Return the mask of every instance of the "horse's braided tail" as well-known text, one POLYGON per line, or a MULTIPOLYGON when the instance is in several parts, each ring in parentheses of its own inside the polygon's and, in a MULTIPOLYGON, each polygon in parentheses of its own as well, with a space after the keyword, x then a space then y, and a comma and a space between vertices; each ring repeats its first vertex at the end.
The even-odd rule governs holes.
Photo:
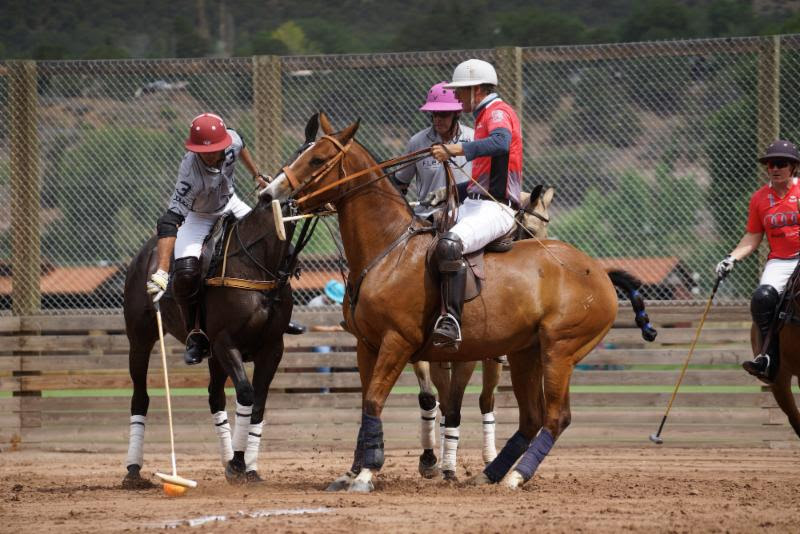
POLYGON ((642 332, 642 337, 647 341, 651 342, 657 337, 657 330, 650 324, 648 315, 645 310, 644 300, 638 289, 642 285, 640 281, 628 272, 620 270, 609 270, 608 275, 614 286, 623 291, 630 301, 633 307, 635 314, 635 322, 642 332))

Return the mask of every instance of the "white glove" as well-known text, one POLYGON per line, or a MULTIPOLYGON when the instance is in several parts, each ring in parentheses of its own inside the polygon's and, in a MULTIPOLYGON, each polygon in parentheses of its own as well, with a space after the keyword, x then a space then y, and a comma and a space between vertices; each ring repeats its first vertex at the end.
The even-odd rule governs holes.
POLYGON ((153 274, 147 282, 146 286, 147 291, 156 301, 166 289, 169 278, 169 274, 163 270, 159 269, 153 274))
POLYGON ((430 192, 420 201, 421 205, 432 207, 437 205, 442 202, 446 200, 447 196, 447 188, 443 187, 430 192))
POLYGON ((732 256, 728 255, 722 260, 718 263, 715 270, 718 277, 721 278, 725 278, 733 269, 736 260, 732 256))

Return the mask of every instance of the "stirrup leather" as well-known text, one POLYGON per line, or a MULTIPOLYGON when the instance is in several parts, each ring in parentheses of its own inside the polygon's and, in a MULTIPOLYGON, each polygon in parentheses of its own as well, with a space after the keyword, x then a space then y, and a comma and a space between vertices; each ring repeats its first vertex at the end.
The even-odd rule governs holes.
MULTIPOLYGON (((462 340, 462 336, 460 324, 458 320, 450 313, 446 313, 441 315, 440 315, 433 327, 434 332, 439 328, 442 321, 448 318, 452 320, 456 327, 457 334, 457 338, 452 342, 456 343, 460 343, 462 340)), ((434 346, 440 346, 444 344, 434 342, 434 346)))

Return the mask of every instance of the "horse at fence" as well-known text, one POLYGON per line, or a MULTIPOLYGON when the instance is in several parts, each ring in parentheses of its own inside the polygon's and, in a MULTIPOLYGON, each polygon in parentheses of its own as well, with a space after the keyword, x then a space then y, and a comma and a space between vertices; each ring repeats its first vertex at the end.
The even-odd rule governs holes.
MULTIPOLYGON (((278 239, 273 220, 272 205, 262 198, 250 213, 231 224, 220 240, 221 257, 210 266, 208 276, 218 275, 206 283, 201 301, 207 313, 206 332, 210 341, 212 357, 208 358, 209 373, 208 398, 213 423, 219 442, 219 449, 227 481, 235 484, 259 482, 257 462, 268 390, 283 355, 283 335, 290 320, 293 303, 289 279, 294 272, 297 254, 310 236, 304 227, 294 251, 290 251, 292 224, 286 241, 278 239), (235 425, 231 428, 226 409, 225 383, 228 377, 232 379, 236 392, 235 425), (252 381, 247 378, 244 362, 254 362, 252 381)), ((123 487, 133 489, 150 486, 149 482, 141 477, 145 423, 148 410, 147 375, 151 351, 158 337, 154 304, 145 290, 145 282, 157 267, 156 237, 145 244, 128 267, 124 293, 124 314, 129 345, 129 369, 133 385, 129 446, 123 487)), ((160 302, 165 330, 179 340, 184 340, 188 333, 172 295, 171 282, 160 302)), ((205 250, 202 261, 209 261, 205 250)))
MULTIPOLYGON (((792 389, 792 380, 795 376, 800 384, 800 330, 800 315, 797 310, 800 310, 800 284, 794 284, 790 282, 785 291, 787 291, 788 309, 784 311, 785 315, 781 319, 782 325, 779 332, 779 348, 780 354, 778 370, 773 381, 769 386, 776 403, 786 415, 793 430, 800 438, 800 415, 792 389)), ((754 322, 751 329, 751 344, 754 355, 762 353, 762 341, 758 326, 754 322)))
MULTIPOLYGON (((529 479, 570 422, 569 381, 575 365, 601 341, 615 321, 618 303, 614 285, 622 288, 633 304, 644 339, 652 340, 656 335, 646 315, 635 278, 622 271, 607 272, 593 259, 564 242, 529 240, 515 243, 506 253, 486 253, 482 293, 464 305, 461 347, 454 353, 431 348, 428 341, 440 300, 437 280, 427 267, 426 253, 435 240, 429 227, 414 217, 406 201, 379 171, 382 167, 354 137, 359 125, 357 121, 339 132, 322 136, 279 174, 261 194, 281 202, 291 199, 302 213, 313 213, 331 202, 336 209, 345 252, 350 270, 343 312, 347 328, 357 338, 357 358, 362 387, 362 416, 351 469, 328 486, 328 490, 373 491, 372 475, 384 465, 382 411, 388 395, 408 362, 420 359, 431 361, 468 361, 508 355, 513 390, 519 406, 519 428, 496 457, 472 483, 494 483, 504 479, 508 487, 517 487, 529 479)), ((321 121, 324 131, 332 130, 322 114, 311 118, 307 129, 321 121)))
MULTIPOLYGON (((476 361, 445 362, 432 365, 428 362, 420 361, 412 364, 421 389, 419 394, 421 439, 422 452, 418 467, 420 474, 425 478, 433 478, 440 473, 447 480, 456 480, 457 451, 460 434, 461 408, 465 391, 477 365, 476 361), (441 411, 439 456, 442 464, 437 464, 437 458, 433 450, 435 443, 436 412, 441 411), (437 408, 434 385, 439 397, 439 405, 437 408)), ((522 192, 521 205, 515 217, 518 225, 516 241, 533 237, 544 240, 547 235, 547 225, 550 219, 548 209, 554 194, 554 189, 536 185, 530 193, 522 192)), ((502 359, 487 359, 482 362, 482 387, 479 399, 479 406, 482 416, 482 434, 483 438, 482 455, 484 464, 488 464, 496 457, 495 434, 496 423, 494 409, 494 392, 499 383, 502 370, 502 359)))

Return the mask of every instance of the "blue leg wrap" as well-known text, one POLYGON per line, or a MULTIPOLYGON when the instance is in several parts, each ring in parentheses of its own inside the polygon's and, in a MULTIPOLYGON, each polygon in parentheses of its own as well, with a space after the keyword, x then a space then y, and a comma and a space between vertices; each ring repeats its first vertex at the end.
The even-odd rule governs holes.
POLYGON ((528 439, 518 430, 508 441, 498 455, 483 471, 489 480, 496 483, 502 479, 511 468, 520 456, 527 450, 530 443, 528 439))
POLYGON ((540 464, 550 451, 555 441, 552 435, 548 429, 543 428, 533 441, 528 449, 525 453, 515 469, 522 475, 525 481, 529 480, 533 475, 540 464))
POLYGON ((364 456, 363 467, 369 469, 380 470, 384 462, 384 447, 382 425, 381 418, 362 413, 362 423, 361 427, 363 431, 364 442, 364 456))
POLYGON ((357 475, 360 472, 363 465, 364 459, 364 428, 362 424, 359 428, 356 447, 354 452, 354 456, 353 463, 349 471, 357 475))

